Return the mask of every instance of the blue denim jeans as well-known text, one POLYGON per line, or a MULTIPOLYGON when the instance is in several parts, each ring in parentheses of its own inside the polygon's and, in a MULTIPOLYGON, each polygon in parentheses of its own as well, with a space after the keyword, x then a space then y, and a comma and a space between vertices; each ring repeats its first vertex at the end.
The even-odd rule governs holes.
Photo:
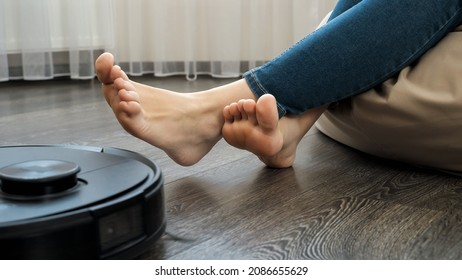
POLYGON ((462 0, 339 0, 327 24, 315 31, 269 62, 243 74, 252 92, 258 97, 266 93, 271 93, 276 97, 280 117, 286 114, 300 114, 310 109, 329 104, 361 93, 396 75, 401 69, 417 61, 422 55, 456 27, 462 23, 462 0))

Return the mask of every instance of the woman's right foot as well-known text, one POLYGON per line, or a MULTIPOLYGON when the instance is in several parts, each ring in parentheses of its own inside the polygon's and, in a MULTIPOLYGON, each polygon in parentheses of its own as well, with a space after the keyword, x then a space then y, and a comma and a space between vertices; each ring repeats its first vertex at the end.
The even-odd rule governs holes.
POLYGON ((201 94, 182 94, 144 85, 130 81, 125 73, 117 66, 113 66, 114 60, 112 54, 106 53, 98 58, 95 64, 98 78, 102 84, 105 97, 121 126, 131 134, 165 151, 167 155, 180 165, 191 165, 197 162, 208 153, 221 137, 222 116, 216 116, 221 114, 221 109, 215 109, 206 107, 207 102, 203 102, 201 94))

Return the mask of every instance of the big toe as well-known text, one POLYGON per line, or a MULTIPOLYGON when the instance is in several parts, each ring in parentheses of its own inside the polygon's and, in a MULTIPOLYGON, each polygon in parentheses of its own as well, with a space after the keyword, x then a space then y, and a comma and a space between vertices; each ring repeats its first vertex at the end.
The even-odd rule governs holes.
POLYGON ((114 81, 111 77, 111 72, 114 62, 114 58, 112 54, 110 53, 102 53, 97 59, 95 63, 95 67, 97 76, 99 81, 104 84, 110 84, 114 81))
POLYGON ((272 130, 276 128, 278 124, 279 117, 278 116, 277 105, 276 100, 274 96, 269 94, 262 95, 257 101, 256 108, 256 117, 259 124, 262 128, 272 130))

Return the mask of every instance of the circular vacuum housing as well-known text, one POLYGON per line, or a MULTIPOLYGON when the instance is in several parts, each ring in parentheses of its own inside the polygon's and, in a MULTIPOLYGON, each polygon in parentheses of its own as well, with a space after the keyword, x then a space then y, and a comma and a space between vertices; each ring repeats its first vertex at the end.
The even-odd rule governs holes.
POLYGON ((9 146, 0 148, 0 259, 126 259, 135 257, 145 251, 152 242, 164 233, 166 222, 163 192, 163 178, 160 170, 155 163, 136 153, 113 148, 107 148, 72 146, 9 146))

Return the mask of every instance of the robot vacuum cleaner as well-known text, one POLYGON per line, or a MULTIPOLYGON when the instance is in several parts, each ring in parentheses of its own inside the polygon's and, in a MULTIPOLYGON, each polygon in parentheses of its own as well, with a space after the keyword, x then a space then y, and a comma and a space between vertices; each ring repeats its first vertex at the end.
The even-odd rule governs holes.
POLYGON ((136 153, 114 148, 108 148, 73 146, 53 146, 14 146, 0 147, 0 259, 128 259, 135 258, 149 248, 149 245, 164 233, 166 221, 163 192, 163 177, 159 168, 155 163, 136 153))

